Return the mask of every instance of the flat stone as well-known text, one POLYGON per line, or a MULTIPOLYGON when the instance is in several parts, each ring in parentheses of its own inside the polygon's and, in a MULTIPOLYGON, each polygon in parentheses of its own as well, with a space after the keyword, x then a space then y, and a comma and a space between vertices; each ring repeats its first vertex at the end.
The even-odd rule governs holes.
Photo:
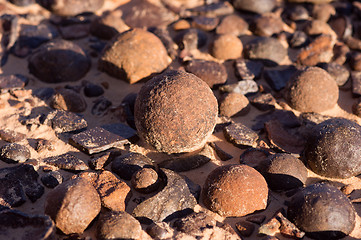
POLYGON ((147 199, 138 205, 133 211, 132 215, 138 218, 143 220, 162 221, 167 221, 177 217, 179 217, 190 212, 197 205, 197 201, 190 188, 188 187, 189 183, 183 177, 170 170, 166 169, 161 169, 161 173, 165 179, 165 187, 158 193, 152 197, 147 199))
POLYGON ((109 151, 109 152, 102 153, 100 156, 95 156, 90 158, 88 162, 90 168, 94 169, 95 170, 100 170, 107 166, 110 163, 112 152, 109 151))
POLYGON ((68 153, 67 153, 60 155, 46 158, 42 160, 43 163, 47 165, 55 167, 60 169, 74 171, 80 171, 87 170, 88 166, 80 159, 68 153))
POLYGON ((59 133, 70 132, 74 132, 83 130, 88 127, 87 126, 87 121, 83 118, 76 114, 68 111, 62 110, 56 110, 48 114, 47 119, 50 120, 51 126, 54 130, 55 132, 59 133))
POLYGON ((47 173, 41 177, 41 181, 43 184, 45 186, 49 188, 54 188, 63 182, 63 177, 59 171, 52 171, 47 173))
POLYGON ((264 215, 251 215, 245 219, 248 221, 256 224, 260 224, 263 223, 266 218, 266 216, 264 215))
POLYGON ((212 158, 212 149, 207 143, 202 150, 197 153, 184 154, 178 157, 170 158, 172 159, 165 160, 158 164, 159 167, 169 169, 176 172, 182 172, 187 171, 198 168, 209 162, 212 158))
POLYGON ((0 239, 29 239, 29 235, 33 239, 42 240, 51 239, 55 237, 55 225, 49 216, 45 215, 29 215, 25 213, 21 212, 17 210, 9 210, 0 211, 0 239))
POLYGON ((249 102, 259 110, 264 111, 275 109, 277 102, 276 100, 271 93, 264 93, 266 94, 261 94, 251 98, 249 102))
POLYGON ((239 221, 235 224, 236 228, 242 236, 247 237, 251 236, 255 229, 255 226, 250 222, 244 220, 240 220, 242 221, 239 221))
POLYGON ((241 17, 237 15, 233 14, 232 15, 228 15, 224 17, 219 25, 217 26, 216 31, 217 34, 232 34, 236 36, 244 35, 247 32, 249 24, 241 17))
POLYGON ((113 211, 101 214, 98 222, 97 229, 97 235, 98 239, 141 239, 141 234, 142 228, 138 220, 137 220, 132 216, 128 213, 123 211, 113 211))
POLYGON ((222 161, 227 161, 233 158, 233 156, 225 151, 215 142, 213 142, 209 143, 209 146, 212 147, 216 154, 220 159, 222 161))
POLYGON ((101 203, 99 195, 91 183, 81 178, 74 179, 71 179, 63 183, 48 193, 45 204, 45 213, 51 217, 55 223, 57 228, 65 234, 69 234, 76 233, 81 234, 83 232, 99 213, 101 208, 101 203))
POLYGON ((245 164, 256 169, 257 170, 262 173, 264 173, 266 169, 269 156, 271 155, 271 151, 259 148, 247 148, 240 156, 240 164, 245 164))
POLYGON ((251 80, 258 79, 263 71, 263 66, 262 62, 244 59, 238 58, 240 59, 236 59, 234 63, 235 68, 235 72, 236 76, 240 78, 242 80, 251 80))
POLYGON ((0 185, 2 186, 0 192, 0 201, 1 205, 12 207, 19 206, 23 204, 26 200, 26 195, 33 203, 42 196, 44 192, 44 187, 39 184, 38 181, 39 174, 34 170, 33 166, 26 164, 22 164, 15 167, 5 168, 0 169, 0 185))
POLYGON ((255 118, 255 123, 252 127, 253 130, 257 131, 263 129, 265 123, 271 120, 276 119, 285 127, 290 128, 300 127, 302 123, 301 121, 293 112, 284 110, 283 110, 276 109, 269 112, 260 115, 255 118))
POLYGON ((197 213, 193 213, 185 217, 176 220, 173 224, 173 228, 174 228, 178 231, 185 233, 189 235, 201 236, 202 234, 202 230, 206 228, 211 228, 216 226, 217 222, 213 217, 204 212, 199 212, 197 213))
POLYGON ((276 91, 279 91, 285 87, 287 83, 294 74, 296 73, 297 69, 292 65, 282 70, 267 70, 264 72, 264 76, 266 80, 270 87, 276 91))
POLYGON ((30 151, 26 146, 15 143, 8 143, 0 148, 0 159, 5 162, 10 163, 22 163, 24 162, 31 157, 31 155, 30 151))
POLYGON ((26 135, 22 133, 6 128, 7 129, 1 129, 0 132, 0 138, 5 141, 13 143, 15 142, 19 142, 25 139, 26 137, 26 135))
POLYGON ((118 175, 121 179, 130 180, 131 180, 133 174, 139 170, 143 168, 150 168, 157 169, 157 168, 154 162, 149 158, 144 155, 140 154, 141 153, 130 152, 130 153, 116 157, 112 162, 112 166, 111 167, 112 171, 118 175))
POLYGON ((361 72, 356 71, 352 71, 354 72, 351 72, 352 86, 352 92, 353 96, 357 97, 361 96, 361 72))
POLYGON ((225 127, 223 132, 226 139, 233 144, 238 147, 250 147, 255 146, 257 145, 256 141, 257 141, 259 137, 258 134, 246 126, 240 123, 233 123, 225 127))
POLYGON ((279 222, 277 218, 273 217, 265 223, 260 226, 258 230, 258 234, 270 236, 273 236, 279 233, 279 228, 281 227, 281 223, 279 222))
POLYGON ((91 129, 90 129, 74 135, 69 139, 69 143, 75 147, 88 154, 92 154, 107 150, 114 147, 121 147, 125 144, 129 142, 129 140, 115 133, 109 131, 102 127, 96 127, 91 129))
POLYGON ((192 26, 196 28, 198 28, 205 31, 210 31, 214 30, 217 26, 219 22, 219 19, 214 17, 213 17, 198 16, 193 18, 192 26))
POLYGON ((56 93, 52 96, 50 102, 50 106, 55 109, 59 109, 67 111, 79 113, 85 111, 87 107, 87 104, 83 96, 77 92, 71 89, 61 88, 60 89, 56 89, 56 93))
POLYGON ((46 101, 52 97, 55 93, 55 92, 54 88, 45 87, 41 87, 41 88, 34 89, 33 91, 33 95, 38 98, 44 101, 46 101))
POLYGON ((321 62, 330 62, 333 56, 333 47, 332 40, 331 36, 327 35, 322 35, 318 37, 307 46, 300 51, 297 57, 297 63, 308 66, 314 66, 321 62))
POLYGON ((11 75, 0 75, 0 92, 3 93, 7 92, 11 90, 15 90, 24 88, 25 86, 29 81, 29 80, 27 77, 20 74, 13 74, 11 75))
POLYGON ((246 95, 248 95, 256 93, 259 91, 259 88, 257 84, 254 80, 242 80, 238 82, 237 83, 224 85, 219 88, 220 92, 236 93, 246 95))

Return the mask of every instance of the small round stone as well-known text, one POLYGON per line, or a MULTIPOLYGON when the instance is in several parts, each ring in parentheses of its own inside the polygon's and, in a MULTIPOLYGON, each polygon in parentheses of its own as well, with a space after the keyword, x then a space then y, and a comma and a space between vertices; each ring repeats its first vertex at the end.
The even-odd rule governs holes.
POLYGON ((56 171, 52 171, 46 174, 41 177, 41 181, 43 184, 45 186, 49 188, 54 188, 63 182, 63 178, 60 172, 56 171))
POLYGON ((324 70, 318 67, 310 67, 302 71, 297 72, 291 79, 287 84, 285 94, 285 98, 293 109, 303 112, 314 112, 319 113, 326 110, 333 108, 337 103, 339 95, 339 90, 335 80, 324 70))
POLYGON ((61 89, 57 89, 56 93, 52 96, 49 105, 52 107, 56 109, 61 109, 67 111, 79 113, 85 111, 87 107, 87 104, 85 100, 82 95, 73 90, 64 88, 59 88, 61 89))
POLYGON ((351 233, 355 226, 355 219, 356 213, 349 199, 339 190, 337 188, 326 183, 316 183, 305 188, 294 195, 290 203, 288 210, 288 218, 299 228, 303 231, 305 231, 308 236, 315 239, 339 239, 351 233))
POLYGON ((240 217, 254 212, 255 211, 265 209, 267 205, 268 191, 267 183, 261 174, 254 169, 246 165, 229 165, 223 166, 217 168, 210 173, 207 178, 203 188, 203 200, 206 207, 211 210, 225 217, 240 217))
POLYGON ((250 109, 249 101, 247 97, 240 93, 236 93, 232 92, 234 93, 229 93, 224 96, 220 102, 219 107, 219 111, 220 115, 227 117, 232 117, 237 116, 244 115, 248 113, 250 109))
POLYGON ((144 78, 150 77, 150 75, 163 71, 169 65, 170 61, 167 51, 160 39, 153 34, 145 30, 136 28, 122 33, 115 38, 105 48, 98 64, 100 70, 105 72, 114 77, 121 79, 125 79, 132 84, 144 78))
POLYGON ((156 76, 142 87, 137 97, 135 105, 135 121, 138 133, 144 140, 160 152, 173 153, 189 152, 197 150, 204 146, 208 138, 212 133, 215 126, 218 113, 218 107, 216 99, 208 85, 202 80, 192 74, 181 71, 168 71, 163 74, 156 76))
POLYGON ((69 41, 57 39, 43 45, 33 52, 28 61, 28 67, 30 72, 42 81, 48 83, 52 83, 71 82, 76 81, 83 77, 87 73, 90 68, 91 64, 90 58, 86 54, 77 44, 69 41))
POLYGON ((229 15, 223 18, 223 19, 219 25, 217 26, 216 31, 217 34, 232 34, 236 36, 239 36, 245 34, 247 31, 249 26, 247 22, 242 18, 240 16, 233 14, 235 15, 229 15))
POLYGON ((140 170, 133 174, 131 181, 131 183, 134 189, 139 192, 144 193, 149 193, 155 191, 159 186, 158 175, 156 171, 154 169, 150 168, 144 168, 140 170))
POLYGON ((57 15, 64 16, 72 16, 80 14, 84 12, 93 12, 97 10, 103 6, 104 0, 40 0, 36 2, 38 3, 43 7, 47 9, 53 13, 57 15))
POLYGON ((335 118, 324 121, 313 128, 312 134, 308 137, 304 151, 304 156, 311 170, 322 176, 333 178, 348 178, 361 174, 361 126, 347 119, 335 118))
POLYGON ((0 159, 8 163, 22 163, 24 162, 31 157, 31 154, 28 148, 25 146, 15 143, 10 143, 5 145, 0 148, 0 159))
POLYGON ((265 173, 265 177, 269 186, 273 190, 288 190, 300 187, 304 185, 307 179, 307 169, 302 161, 290 154, 282 153, 284 154, 276 154, 271 156, 267 165, 265 173))
POLYGON ((240 39, 236 36, 232 34, 222 34, 217 37, 212 44, 211 53, 215 58, 222 59, 222 60, 235 59, 241 57, 243 49, 243 45, 240 39))
POLYGON ((104 92, 104 90, 100 85, 94 84, 90 82, 86 82, 84 85, 84 95, 88 97, 97 97, 103 94, 104 92))
POLYGON ((269 66, 273 66, 279 64, 284 60, 287 55, 287 51, 285 48, 277 39, 269 37, 258 37, 246 45, 245 50, 245 57, 255 60, 262 60, 265 64, 269 66))
POLYGON ((233 1, 233 5, 236 9, 240 10, 249 11, 254 13, 263 14, 261 13, 271 12, 272 10, 276 5, 277 1, 275 0, 235 0, 233 1))

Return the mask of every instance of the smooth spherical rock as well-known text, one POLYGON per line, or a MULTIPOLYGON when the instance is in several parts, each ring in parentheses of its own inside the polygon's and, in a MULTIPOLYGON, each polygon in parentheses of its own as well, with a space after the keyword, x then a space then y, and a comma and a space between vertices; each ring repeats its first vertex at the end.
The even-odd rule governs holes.
POLYGON ((100 70, 105 72, 114 77, 125 80, 132 84, 159 72, 163 71, 169 65, 170 61, 167 51, 160 39, 153 34, 145 30, 139 29, 136 28, 122 33, 106 46, 100 59, 98 65, 100 70))
POLYGON ((33 52, 28 61, 28 67, 30 72, 43 82, 50 83, 72 82, 80 79, 87 73, 90 68, 91 64, 90 58, 86 54, 77 44, 69 41, 57 39, 43 45, 33 52))
POLYGON ((228 165, 226 166, 218 167, 209 174, 203 188, 203 202, 207 208, 225 217, 240 217, 254 212, 255 211, 265 209, 267 205, 268 191, 267 183, 261 174, 254 169, 246 165, 228 165))
POLYGON ((319 124, 314 127, 312 133, 307 139, 304 154, 305 159, 312 171, 322 176, 333 178, 348 178, 361 174, 361 126, 347 119, 336 119, 327 120, 319 124))
POLYGON ((355 226, 355 219, 356 213, 349 199, 339 190, 337 188, 326 183, 316 183, 305 188, 294 195, 290 202, 288 210, 288 217, 294 224, 311 237, 315 239, 339 239, 351 233, 355 226))
POLYGON ((149 193, 156 190, 159 187, 160 183, 158 179, 158 175, 156 171, 154 169, 150 168, 143 168, 134 173, 131 180, 131 183, 134 189, 139 192, 144 193, 149 193))
POLYGON ((225 60, 231 59, 235 59, 241 57, 243 49, 243 45, 240 39, 236 36, 232 34, 222 34, 217 37, 212 44, 211 53, 215 58, 225 60))
POLYGON ((234 93, 229 93, 224 96, 221 100, 219 106, 219 111, 220 115, 228 117, 232 117, 246 114, 250 111, 249 101, 247 97, 240 93, 236 93, 232 92, 234 93))
POLYGON ((84 12, 93 12, 97 10, 103 6, 104 0, 41 0, 37 1, 41 6, 47 9, 53 13, 57 15, 64 16, 72 16, 80 14, 84 12))
POLYGON ((287 100, 291 107, 298 111, 305 112, 314 112, 319 113, 326 110, 333 108, 337 103, 339 95, 339 90, 336 81, 324 70, 318 67, 310 67, 302 71, 297 72, 286 85, 285 99, 287 100))
POLYGON ((267 165, 265 173, 265 177, 269 186, 273 190, 289 190, 295 188, 301 187, 305 184, 308 175, 307 170, 305 166, 302 161, 290 154, 283 153, 285 154, 276 154, 271 156, 267 165))
POLYGON ((135 105, 135 121, 138 133, 143 139, 157 150, 161 152, 172 153, 190 152, 201 148, 206 143, 207 139, 212 133, 215 126, 218 113, 218 107, 216 99, 208 85, 202 80, 192 74, 181 71, 169 71, 154 78, 146 83, 141 89, 137 97, 135 105))
POLYGON ((272 11, 272 10, 276 5, 277 0, 235 0, 233 1, 233 5, 236 9, 240 10, 249 11, 251 12, 260 14, 272 11))
POLYGON ((49 215, 54 221, 57 228, 61 230, 65 234, 69 234, 76 233, 81 234, 99 213, 101 208, 101 203, 99 195, 91 183, 81 178, 70 180, 58 186, 48 194, 45 205, 45 214, 49 215))

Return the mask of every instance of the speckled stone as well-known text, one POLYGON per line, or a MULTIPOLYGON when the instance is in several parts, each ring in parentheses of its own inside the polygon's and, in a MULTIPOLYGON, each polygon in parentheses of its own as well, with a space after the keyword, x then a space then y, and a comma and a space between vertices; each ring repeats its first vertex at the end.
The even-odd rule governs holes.
POLYGON ((346 119, 336 118, 327 120, 315 126, 306 142, 306 146, 304 152, 304 156, 311 170, 322 176, 333 178, 348 178, 361 174, 361 150, 359 147, 361 143, 361 128, 358 124, 346 119))
POLYGON ((320 68, 316 67, 311 67, 306 69, 295 74, 292 78, 287 84, 285 94, 285 98, 288 102, 292 108, 302 112, 317 112, 317 113, 333 108, 337 103, 339 95, 338 87, 335 80, 324 70, 320 68))
POLYGON ((28 148, 25 146, 15 143, 8 143, 0 148, 0 159, 5 162, 10 163, 22 163, 24 162, 31 157, 31 154, 28 148))
POLYGON ((164 46, 160 39, 150 32, 136 28, 125 32, 113 39, 105 48, 102 55, 99 60, 98 65, 99 69, 114 77, 126 80, 131 84, 139 81, 144 78, 150 77, 150 75, 163 71, 170 64, 170 59, 164 46))
POLYGON ((209 174, 203 188, 203 201, 206 207, 224 217, 240 217, 254 212, 255 211, 265 209, 267 205, 268 191, 267 183, 261 174, 254 169, 246 165, 228 165, 226 166, 218 167, 209 174))
POLYGON ((317 183, 309 186, 300 191, 291 199, 288 211, 288 217, 297 227, 306 232, 306 235, 315 239, 339 239, 351 233, 355 226, 355 219, 356 213, 349 199, 339 190, 337 188, 326 183, 317 183))
POLYGON ((192 74, 181 71, 169 71, 156 77, 146 83, 141 89, 137 97, 135 105, 135 121, 138 133, 143 139, 157 150, 161 152, 171 153, 190 152, 202 148, 212 132, 216 123, 216 118, 218 114, 218 108, 217 101, 211 90, 207 84, 196 76, 192 74))
POLYGON ((232 34, 222 34, 217 37, 214 41, 211 48, 211 55, 218 59, 225 60, 232 59, 236 59, 240 57, 241 57, 243 49, 243 45, 240 39, 236 36, 232 34))

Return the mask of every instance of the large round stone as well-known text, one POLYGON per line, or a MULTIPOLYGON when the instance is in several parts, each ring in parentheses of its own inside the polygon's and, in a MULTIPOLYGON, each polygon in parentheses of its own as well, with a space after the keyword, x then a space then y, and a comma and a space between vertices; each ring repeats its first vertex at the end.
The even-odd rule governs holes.
POLYGON ((297 193, 291 200, 288 210, 288 218, 299 228, 312 238, 317 239, 339 239, 351 233, 355 226, 355 219, 356 213, 349 199, 339 190, 335 187, 325 183, 316 183, 305 188, 297 193))
POLYGON ((133 29, 122 33, 107 45, 99 61, 99 69, 114 77, 126 80, 131 84, 148 77, 153 74, 161 72, 169 65, 170 61, 167 51, 160 39, 152 33, 142 29, 133 29))
POLYGON ((319 113, 326 110, 333 108, 337 103, 339 95, 339 90, 336 81, 324 70, 318 67, 311 67, 306 69, 295 74, 288 83, 286 87, 285 97, 291 107, 299 111, 304 112, 315 112, 319 113))
POLYGON ((212 133, 215 126, 218 113, 218 108, 217 101, 210 88, 204 81, 192 74, 181 71, 169 71, 161 75, 155 77, 144 85, 141 89, 137 97, 135 105, 135 122, 139 135, 157 150, 162 152, 171 153, 189 152, 199 149, 204 146, 208 138, 212 133))
POLYGON ((320 175, 332 178, 349 178, 361 174, 361 126, 347 119, 329 119, 315 126, 307 141, 304 152, 304 157, 312 171, 320 175))
POLYGON ((87 73, 90 68, 91 64, 90 58, 86 54, 77 44, 69 41, 57 39, 41 46, 30 56, 28 66, 30 72, 42 81, 49 83, 71 82, 79 80, 87 73))
POLYGON ((240 217, 254 212, 255 211, 265 209, 267 205, 268 191, 267 183, 261 174, 253 168, 246 165, 228 165, 217 168, 209 174, 203 188, 203 202, 207 208, 225 217, 240 217))

